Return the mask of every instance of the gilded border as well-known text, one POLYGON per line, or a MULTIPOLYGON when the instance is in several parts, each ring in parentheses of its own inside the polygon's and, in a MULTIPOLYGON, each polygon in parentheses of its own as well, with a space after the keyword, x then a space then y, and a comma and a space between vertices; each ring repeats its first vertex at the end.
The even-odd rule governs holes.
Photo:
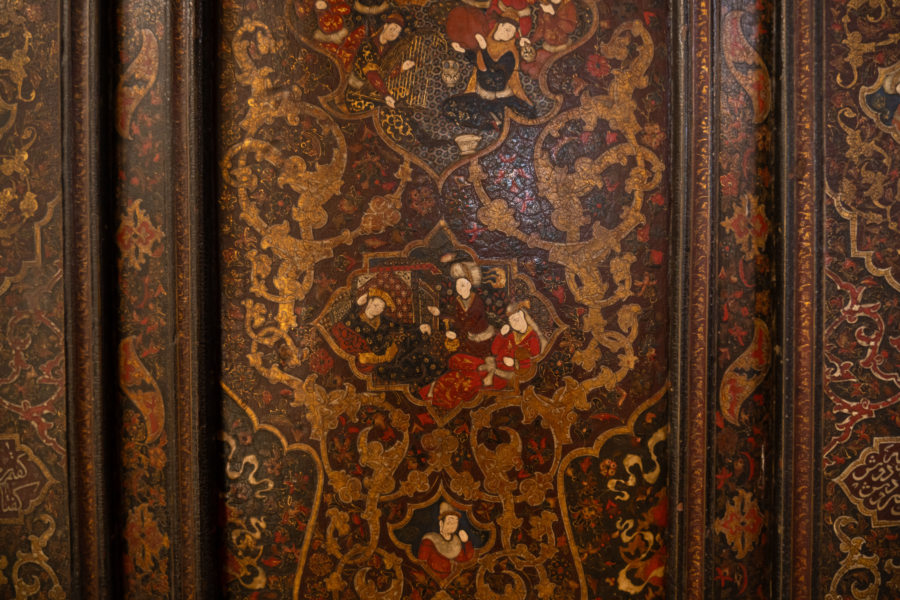
POLYGON ((689 234, 688 273, 689 277, 687 339, 688 350, 687 361, 685 441, 687 454, 684 488, 682 492, 685 512, 685 578, 682 583, 686 598, 699 600, 704 597, 706 517, 707 472, 708 367, 711 237, 711 157, 712 137, 711 114, 711 13, 709 0, 702 0, 693 6, 691 49, 695 60, 690 78, 692 103, 689 147, 693 149, 689 170, 689 234))
POLYGON ((790 597, 796 600, 809 600, 814 597, 812 576, 813 560, 813 519, 814 471, 813 459, 815 444, 814 422, 816 369, 815 364, 816 264, 815 249, 816 214, 815 205, 818 188, 816 180, 815 113, 815 16, 813 3, 806 1, 795 4, 792 67, 794 71, 794 110, 793 147, 789 149, 795 172, 794 184, 791 190, 794 201, 790 254, 785 259, 792 262, 793 304, 793 346, 789 350, 793 373, 791 389, 785 390, 792 397, 792 444, 790 453, 792 474, 791 488, 790 597))

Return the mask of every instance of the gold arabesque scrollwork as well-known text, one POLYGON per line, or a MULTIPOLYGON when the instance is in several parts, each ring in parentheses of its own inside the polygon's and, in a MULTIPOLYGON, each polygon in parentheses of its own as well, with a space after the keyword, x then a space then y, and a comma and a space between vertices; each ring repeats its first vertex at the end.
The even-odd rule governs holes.
MULTIPOLYGON (((613 390, 634 368, 639 358, 635 349, 641 309, 633 297, 631 267, 638 258, 622 243, 646 220, 642 211, 647 195, 659 189, 665 167, 658 155, 638 140, 643 127, 634 94, 648 85, 647 72, 655 53, 652 39, 641 21, 622 23, 599 48, 613 63, 608 90, 600 95, 581 94, 578 105, 550 119, 534 143, 538 192, 551 203, 553 225, 565 234, 564 241, 550 241, 522 231, 507 201, 491 197, 484 186, 485 174, 477 159, 468 163, 468 180, 480 204, 476 215, 486 229, 500 232, 548 253, 550 261, 563 267, 569 293, 585 309, 581 323, 587 343, 574 353, 574 362, 588 374, 581 382, 568 375, 554 393, 541 393, 532 385, 469 411, 468 449, 484 478, 456 469, 451 457, 460 450, 460 439, 440 424, 420 436, 429 458, 426 468, 409 468, 404 464, 413 435, 409 414, 393 404, 391 394, 358 390, 351 385, 329 390, 313 375, 304 375, 305 348, 294 339, 298 312, 314 285, 317 265, 361 236, 381 233, 398 224, 403 193, 413 174, 408 160, 393 173, 396 184, 391 193, 370 199, 358 227, 321 237, 330 220, 325 204, 340 198, 348 151, 343 131, 330 114, 303 100, 300 88, 279 80, 266 59, 282 50, 265 23, 246 19, 237 32, 232 47, 236 83, 250 91, 240 126, 242 138, 228 148, 220 165, 226 193, 240 208, 239 220, 254 236, 244 252, 251 267, 244 298, 244 330, 250 341, 248 364, 267 381, 290 389, 292 406, 303 407, 309 427, 310 451, 319 456, 323 488, 336 499, 324 515, 323 550, 336 564, 324 585, 336 598, 350 586, 360 598, 399 598, 403 583, 402 558, 385 551, 382 541, 382 506, 390 500, 426 492, 438 477, 448 482, 448 492, 467 502, 482 501, 499 506, 497 542, 473 565, 478 598, 525 598, 528 592, 526 569, 537 579, 538 598, 552 598, 555 587, 548 573, 548 562, 567 545, 578 570, 581 598, 587 598, 588 590, 568 519, 564 488, 565 467, 577 457, 596 457, 611 435, 627 434, 634 429, 623 427, 589 446, 572 451, 572 427, 591 406, 589 396, 598 389, 613 390), (573 169, 555 164, 544 143, 570 122, 583 122, 586 133, 604 126, 621 137, 596 158, 577 158, 573 169), (399 434, 392 441, 377 439, 366 427, 357 434, 355 451, 366 475, 358 475, 332 462, 328 436, 343 419, 355 420, 362 414, 375 415, 399 434), (613 168, 627 170, 623 187, 630 201, 621 207, 614 226, 593 223, 578 201, 596 186, 599 177, 613 168), (522 437, 516 429, 492 424, 503 411, 520 413, 522 425, 541 428, 553 443, 549 467, 520 481, 510 474, 525 461, 522 437), (300 122, 314 123, 333 148, 314 159, 296 154, 267 138, 265 125, 279 123, 301 134, 300 122), (263 208, 262 182, 266 168, 275 170, 277 187, 294 195, 290 219, 270 223, 263 208), (501 569, 506 591, 498 594, 486 581, 485 574, 501 569), (365 525, 365 543, 353 543, 350 512, 365 525), (524 527, 538 543, 532 547, 515 543, 515 533, 524 527), (562 545, 552 524, 562 520, 569 541, 562 545), (534 507, 543 517, 524 520, 521 506, 534 507), (281 361, 275 362, 265 350, 285 346, 281 361), (381 566, 380 585, 369 576, 375 559, 381 566), (479 434, 490 430, 501 441, 487 445, 479 434)), ((650 454, 656 460, 655 447, 665 439, 664 429, 651 440, 650 454)), ((659 463, 642 475, 649 483, 657 480, 659 463)), ((647 401, 641 412, 662 399, 663 390, 647 401)), ((247 523, 243 535, 253 536, 253 523, 247 523)), ((625 536, 640 535, 625 524, 625 536)), ((632 587, 626 568, 620 579, 632 587)), ((301 561, 296 578, 303 577, 301 561)))

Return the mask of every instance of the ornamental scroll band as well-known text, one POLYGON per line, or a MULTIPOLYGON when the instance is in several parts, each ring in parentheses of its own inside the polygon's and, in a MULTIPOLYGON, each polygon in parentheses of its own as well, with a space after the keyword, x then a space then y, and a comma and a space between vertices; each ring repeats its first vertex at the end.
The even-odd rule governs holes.
MULTIPOLYGON (((536 192, 549 203, 549 220, 558 232, 550 240, 522 227, 507 199, 492 197, 485 170, 474 154, 455 179, 469 191, 480 225, 544 254, 562 274, 566 292, 576 305, 579 335, 568 348, 569 368, 553 389, 538 388, 535 375, 567 329, 550 302, 517 267, 517 261, 485 258, 459 242, 443 221, 398 253, 359 252, 361 263, 312 315, 308 307, 323 273, 316 267, 400 227, 409 185, 421 164, 404 150, 388 174, 391 185, 363 201, 362 217, 335 225, 332 207, 343 199, 348 153, 343 120, 359 117, 310 104, 297 86, 274 68, 256 64, 285 46, 264 23, 247 19, 233 40, 236 85, 251 93, 239 125, 241 138, 226 149, 221 162, 224 206, 236 206, 243 237, 236 246, 248 266, 245 280, 238 281, 248 366, 289 400, 275 412, 244 398, 241 403, 255 431, 291 429, 305 442, 298 450, 319 468, 316 497, 294 579, 293 598, 316 588, 335 598, 351 586, 360 598, 399 599, 414 567, 426 570, 433 599, 449 598, 465 572, 480 598, 525 598, 533 588, 545 600, 563 583, 550 567, 561 564, 586 599, 590 594, 566 499, 569 465, 597 460, 606 443, 618 435, 633 440, 636 424, 649 422, 666 389, 652 391, 623 426, 586 437, 573 436, 573 427, 598 404, 598 392, 615 390, 640 361, 636 345, 643 308, 632 283, 632 268, 645 241, 635 241, 635 229, 645 224, 644 197, 659 191, 665 166, 653 149, 641 143, 644 120, 635 100, 636 91, 649 85, 646 73, 655 55, 652 39, 640 20, 621 23, 598 48, 611 64, 607 93, 581 96, 563 113, 548 113, 533 146, 536 192), (622 180, 623 199, 600 223, 580 200, 599 187, 605 174, 622 180), (602 150, 566 164, 556 162, 556 150, 571 136, 596 136, 608 140, 602 150), (329 386, 331 353, 338 355, 352 376, 329 386), (322 339, 331 351, 316 355, 308 349, 322 339), (300 415, 288 427, 284 414, 300 415)), ((619 499, 628 499, 636 486, 655 483, 661 471, 657 448, 666 438, 665 428, 654 425, 640 448, 623 453, 625 475, 608 483, 619 499)), ((660 577, 662 567, 649 520, 623 520, 622 543, 651 540, 640 567, 622 570, 617 585, 639 590, 660 577)), ((242 540, 261 535, 261 519, 247 516, 242 540)), ((248 456, 243 463, 255 465, 248 484, 262 484, 256 472, 264 461, 248 456)), ((388 14, 372 40, 399 23, 388 14)), ((502 114, 524 116, 525 108, 507 105, 502 114)), ((362 1, 363 15, 381 14, 362 1)), ((572 3, 595 16, 597 7, 572 3)), ((521 15, 514 21, 520 34, 526 26, 521 15)))

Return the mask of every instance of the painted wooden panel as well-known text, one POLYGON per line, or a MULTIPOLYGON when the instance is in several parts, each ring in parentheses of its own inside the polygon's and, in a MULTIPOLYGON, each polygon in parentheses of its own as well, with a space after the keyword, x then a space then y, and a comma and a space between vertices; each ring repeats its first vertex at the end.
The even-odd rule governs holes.
POLYGON ((220 17, 218 146, 223 349, 226 564, 226 589, 229 597, 500 598, 584 598, 615 595, 662 596, 667 556, 666 424, 670 265, 668 10, 663 2, 388 2, 297 1, 278 6, 226 4, 220 17))
POLYGON ((58 2, 41 4, 5 3, 0 9, 0 127, 0 596, 9 597, 39 594, 51 598, 63 598, 71 583, 70 529, 68 498, 66 394, 67 379, 62 214, 62 175, 59 60, 61 31, 56 17, 58 2))

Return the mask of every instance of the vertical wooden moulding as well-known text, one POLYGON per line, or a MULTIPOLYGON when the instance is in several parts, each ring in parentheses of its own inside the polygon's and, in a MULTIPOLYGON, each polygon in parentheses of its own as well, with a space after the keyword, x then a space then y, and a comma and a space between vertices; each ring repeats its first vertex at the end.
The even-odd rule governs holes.
POLYGON ((821 233, 820 208, 822 176, 820 114, 816 82, 821 81, 820 8, 816 2, 799 2, 793 5, 780 6, 779 23, 779 169, 781 217, 780 256, 781 302, 779 343, 782 349, 779 378, 781 396, 779 443, 779 495, 776 505, 779 523, 780 545, 776 597, 809 600, 820 596, 814 586, 815 553, 814 514, 818 449, 816 419, 819 345, 818 339, 821 233))
POLYGON ((65 250, 67 395, 70 493, 69 506, 72 528, 72 598, 112 598, 109 542, 110 536, 108 492, 110 484, 108 458, 108 408, 114 361, 107 343, 111 325, 101 316, 109 309, 108 286, 103 262, 106 219, 104 212, 102 171, 105 147, 102 127, 105 87, 99 76, 98 63, 102 50, 97 3, 91 0, 70 0, 62 4, 61 22, 63 26, 61 67, 63 91, 64 221, 65 250))
MULTIPOLYGON (((673 212, 670 230, 673 283, 674 289, 671 326, 671 361, 669 369, 672 393, 669 402, 669 414, 670 432, 669 437, 670 517, 668 534, 670 551, 667 566, 667 597, 679 598, 685 579, 681 574, 685 572, 687 557, 685 550, 687 531, 685 523, 686 474, 683 448, 688 438, 686 411, 687 372, 684 366, 689 355, 687 347, 688 326, 687 317, 689 287, 687 283, 689 242, 687 227, 689 223, 688 187, 690 180, 687 169, 689 153, 688 139, 685 133, 692 99, 685 93, 691 86, 688 68, 690 53, 686 44, 677 44, 672 49, 670 63, 673 85, 671 113, 672 180, 673 212)), ((685 2, 675 2, 672 6, 670 40, 681 39, 689 29, 689 11, 685 2)))
POLYGON ((688 351, 680 357, 682 377, 680 411, 684 416, 682 421, 681 462, 674 468, 681 472, 678 512, 683 512, 682 566, 672 572, 673 583, 682 598, 695 599, 705 598, 707 508, 708 385, 711 234, 711 179, 713 137, 711 103, 712 20, 709 2, 681 5, 683 37, 686 41, 679 70, 684 86, 685 110, 681 129, 686 137, 681 145, 687 157, 679 167, 684 170, 681 201, 685 207, 682 227, 684 241, 682 251, 685 270, 683 278, 683 345, 688 351))
POLYGON ((820 196, 820 161, 817 156, 821 149, 818 137, 816 96, 817 46, 818 34, 816 24, 818 2, 802 2, 797 4, 793 63, 796 65, 794 107, 795 122, 793 163, 797 171, 794 178, 793 243, 793 284, 794 288, 793 309, 792 369, 794 378, 791 392, 793 402, 792 463, 793 482, 791 493, 793 505, 791 531, 792 555, 791 576, 793 583, 790 597, 797 600, 810 600, 819 595, 814 592, 812 573, 814 565, 813 536, 816 460, 815 447, 815 384, 818 376, 816 344, 817 282, 818 265, 816 242, 818 203, 820 196))
POLYGON ((210 225, 215 206, 207 182, 207 150, 203 134, 214 113, 204 104, 204 94, 212 79, 204 66, 209 64, 204 58, 211 40, 208 14, 202 1, 184 0, 175 4, 172 14, 173 51, 172 76, 172 163, 171 216, 174 232, 173 238, 176 350, 174 423, 176 428, 177 518, 175 537, 176 585, 174 596, 180 598, 215 598, 217 578, 214 537, 214 466, 211 459, 212 446, 217 428, 214 424, 217 393, 214 353, 217 344, 209 336, 217 332, 217 315, 211 300, 217 296, 210 292, 215 270, 213 266, 214 228, 210 225))
POLYGON ((712 94, 715 142, 710 177, 713 198, 710 214, 714 256, 711 262, 711 334, 708 346, 709 365, 707 478, 709 490, 706 520, 709 531, 707 554, 713 560, 706 566, 707 597, 747 597, 771 594, 771 546, 774 528, 771 456, 775 402, 771 332, 776 324, 771 301, 774 284, 774 238, 771 229, 775 201, 772 175, 775 165, 772 137, 773 116, 771 30, 773 3, 740 0, 716 5, 713 20, 713 75, 712 94))

